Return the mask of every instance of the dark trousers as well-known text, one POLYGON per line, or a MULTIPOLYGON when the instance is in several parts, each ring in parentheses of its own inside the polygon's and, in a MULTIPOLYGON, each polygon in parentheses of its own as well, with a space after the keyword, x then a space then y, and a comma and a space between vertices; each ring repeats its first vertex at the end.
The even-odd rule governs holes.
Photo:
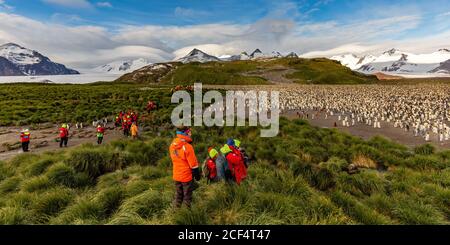
POLYGON ((22 142, 22 146, 23 152, 28 152, 29 144, 29 142, 22 142))
POLYGON ((98 137, 98 141, 97 142, 98 144, 102 144, 103 138, 104 137, 98 137))
POLYGON ((182 203, 184 202, 188 209, 191 205, 193 190, 193 181, 189 181, 191 182, 175 182, 176 190, 175 206, 177 207, 181 207, 182 203))
POLYGON ((68 137, 63 137, 61 138, 60 139, 60 147, 63 147, 63 144, 66 148, 67 147, 68 139, 68 137))
POLYGON ((130 134, 129 129, 130 131, 129 127, 125 127, 123 130, 123 132, 125 136, 129 136, 130 134))

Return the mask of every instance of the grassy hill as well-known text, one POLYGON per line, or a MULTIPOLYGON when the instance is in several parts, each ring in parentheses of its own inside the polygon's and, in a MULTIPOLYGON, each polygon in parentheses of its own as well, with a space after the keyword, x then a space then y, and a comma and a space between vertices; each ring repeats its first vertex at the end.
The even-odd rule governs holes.
POLYGON ((174 193, 174 185, 171 179, 171 165, 167 150, 174 131, 148 132, 142 141, 120 140, 104 146, 85 145, 72 150, 38 155, 23 154, 7 162, 0 162, 0 224, 450 224, 450 151, 436 153, 433 148, 427 145, 412 150, 378 137, 365 141, 331 129, 321 129, 313 127, 301 120, 288 121, 282 118, 279 136, 269 140, 259 137, 259 128, 195 128, 193 132, 194 146, 200 161, 204 159, 208 145, 223 143, 229 136, 241 139, 252 160, 248 178, 241 186, 221 184, 207 184, 203 178, 200 187, 194 194, 192 210, 172 208, 171 204, 174 193), (359 165, 359 172, 349 173, 349 164, 359 165))
POLYGON ((367 75, 353 71, 349 68, 342 65, 337 61, 321 58, 317 58, 313 59, 300 59, 290 60, 287 62, 288 66, 296 70, 294 73, 286 75, 287 78, 294 79, 296 83, 309 84, 361 84, 372 83, 378 81, 376 77, 377 76, 367 75))
POLYGON ((176 63, 171 70, 159 73, 152 72, 152 66, 127 74, 118 79, 116 82, 149 83, 155 83, 176 85, 181 84, 192 84, 196 82, 200 82, 204 84, 245 85, 269 84, 271 82, 260 76, 251 74, 269 72, 274 70, 290 70, 291 72, 284 76, 294 82, 299 83, 322 84, 359 84, 377 82, 376 76, 369 76, 352 71, 338 62, 323 58, 314 59, 292 58, 280 58, 275 59, 221 62, 214 62, 200 63, 196 62, 186 64, 176 63))
POLYGON ((158 101, 159 106, 167 108, 170 103, 170 98, 171 94, 168 88, 157 87, 145 88, 141 86, 130 84, 116 84, 104 83, 85 85, 76 85, 34 84, 0 84, 0 126, 19 125, 26 125, 50 122, 89 122, 92 120, 114 115, 116 113, 121 110, 134 109, 134 110, 143 111, 148 100, 158 101))

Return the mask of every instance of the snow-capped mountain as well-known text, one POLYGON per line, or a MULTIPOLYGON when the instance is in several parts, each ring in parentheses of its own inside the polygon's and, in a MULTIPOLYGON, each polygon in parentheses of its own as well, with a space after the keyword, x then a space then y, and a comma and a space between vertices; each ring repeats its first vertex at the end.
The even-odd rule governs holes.
POLYGON ((257 49, 255 50, 251 53, 249 57, 252 59, 258 58, 262 58, 265 57, 265 56, 260 49, 257 49))
MULTIPOLYGON (((249 56, 250 59, 270 58, 280 58, 284 56, 279 52, 277 51, 273 51, 270 53, 264 53, 259 49, 257 49, 253 51, 249 56)), ((291 54, 294 54, 298 57, 295 53, 291 52, 291 54)))
POLYGON ((426 54, 415 54, 401 51, 397 49, 391 49, 378 56, 368 55, 361 57, 359 57, 353 54, 348 54, 330 57, 331 59, 340 61, 344 65, 352 69, 365 73, 373 73, 380 72, 398 74, 416 74, 437 73, 446 74, 450 73, 446 61, 450 60, 450 51, 447 49, 441 49, 435 52, 426 54))
POLYGON ((13 43, 8 43, 0 46, 0 76, 19 76, 42 75, 56 75, 79 74, 79 72, 72 69, 67 69, 64 65, 53 62, 47 57, 43 55, 36 51, 25 48, 13 43))
POLYGON ((94 68, 94 72, 102 73, 119 74, 123 74, 134 71, 143 67, 151 64, 151 63, 148 59, 142 58, 138 58, 140 59, 131 60, 119 61, 111 62, 111 63, 94 68))
POLYGON ((224 61, 228 61, 245 60, 249 60, 250 58, 250 56, 245 52, 240 53, 242 54, 236 55, 222 55, 218 57, 220 60, 224 61))
POLYGON ((214 56, 207 54, 200 50, 195 48, 185 56, 177 60, 183 63, 195 62, 199 62, 204 63, 202 62, 216 61, 220 61, 220 59, 214 56))
POLYGON ((353 54, 344 54, 346 55, 334 56, 330 58, 334 60, 340 61, 342 65, 346 66, 353 70, 357 70, 358 69, 362 66, 374 61, 376 57, 371 55, 367 55, 362 57, 359 57, 353 54))
POLYGON ((431 72, 429 73, 446 74, 450 74, 450 59, 444 62, 440 63, 440 65, 434 69, 428 72, 431 72))
POLYGON ((279 52, 277 51, 272 51, 271 56, 275 58, 279 58, 284 56, 279 52))

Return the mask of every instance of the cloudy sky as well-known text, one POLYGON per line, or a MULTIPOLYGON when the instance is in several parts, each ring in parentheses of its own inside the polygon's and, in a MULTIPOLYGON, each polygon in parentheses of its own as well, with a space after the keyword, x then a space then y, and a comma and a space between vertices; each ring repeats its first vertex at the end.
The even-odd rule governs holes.
POLYGON ((320 0, 316 1, 300 0, 296 1, 280 0, 276 1, 262 0, 222 0, 218 1, 190 0, 164 1, 138 0, 0 0, 0 43, 13 42, 38 51, 58 62, 63 63, 73 68, 84 69, 90 68, 117 60, 144 57, 156 62, 170 60, 184 55, 195 47, 214 55, 235 54, 245 51, 250 52, 259 47, 263 52, 279 51, 283 53, 293 51, 306 57, 328 56, 350 52, 357 54, 370 53, 376 54, 391 48, 398 48, 405 51, 419 53, 431 52, 441 48, 450 48, 450 1, 446 0, 421 1, 401 0, 392 1, 386 0, 320 0))

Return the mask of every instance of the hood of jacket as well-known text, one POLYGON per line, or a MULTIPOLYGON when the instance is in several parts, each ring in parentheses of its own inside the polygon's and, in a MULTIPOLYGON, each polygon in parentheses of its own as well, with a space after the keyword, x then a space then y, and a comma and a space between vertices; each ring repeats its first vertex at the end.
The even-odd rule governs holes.
POLYGON ((179 134, 177 134, 177 137, 173 140, 172 144, 175 150, 176 149, 181 149, 185 144, 189 143, 193 142, 192 141, 191 137, 185 135, 179 134))

